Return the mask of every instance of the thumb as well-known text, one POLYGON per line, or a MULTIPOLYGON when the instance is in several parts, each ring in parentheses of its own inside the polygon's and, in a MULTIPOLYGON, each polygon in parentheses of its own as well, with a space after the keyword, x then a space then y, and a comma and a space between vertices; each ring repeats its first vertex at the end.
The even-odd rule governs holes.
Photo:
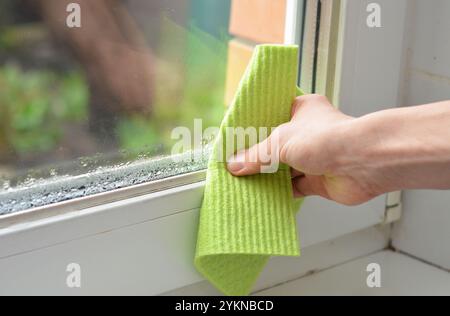
POLYGON ((282 141, 284 137, 282 137, 282 128, 276 128, 268 138, 246 150, 239 151, 236 155, 228 159, 227 168, 234 176, 243 176, 256 174, 264 172, 265 173, 269 173, 277 171, 280 160, 280 148, 282 148, 282 141))

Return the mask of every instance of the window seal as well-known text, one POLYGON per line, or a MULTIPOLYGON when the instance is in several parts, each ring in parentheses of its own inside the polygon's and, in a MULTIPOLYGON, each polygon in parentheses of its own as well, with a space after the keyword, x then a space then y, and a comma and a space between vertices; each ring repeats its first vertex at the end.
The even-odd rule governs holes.
POLYGON ((75 176, 58 176, 54 178, 37 180, 34 183, 0 192, 0 219, 20 213, 42 211, 48 208, 60 208, 67 205, 73 210, 75 206, 82 208, 113 200, 116 195, 116 200, 131 197, 135 195, 158 191, 178 185, 182 185, 189 181, 193 182, 198 181, 200 176, 204 180, 204 170, 207 164, 210 151, 210 145, 203 148, 177 155, 141 160, 110 167, 102 167, 92 171, 75 176))
POLYGON ((80 211, 101 205, 122 201, 133 198, 154 193, 160 192, 190 184, 200 183, 206 179, 206 169, 198 171, 174 176, 162 179, 122 188, 93 195, 86 196, 74 199, 25 210, 0 216, 0 229, 25 221, 33 221, 75 211, 80 211))

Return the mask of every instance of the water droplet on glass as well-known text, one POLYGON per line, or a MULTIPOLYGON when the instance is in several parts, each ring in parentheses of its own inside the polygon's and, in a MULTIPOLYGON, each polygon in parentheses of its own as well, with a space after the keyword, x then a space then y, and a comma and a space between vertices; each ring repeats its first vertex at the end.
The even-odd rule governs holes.
POLYGON ((5 190, 9 190, 10 188, 10 181, 8 180, 4 180, 2 184, 2 189, 5 190))
POLYGON ((49 172, 51 177, 53 177, 57 176, 58 173, 57 173, 56 169, 51 168, 49 172))
POLYGON ((88 160, 85 158, 79 158, 79 162, 82 167, 84 168, 88 167, 88 160))

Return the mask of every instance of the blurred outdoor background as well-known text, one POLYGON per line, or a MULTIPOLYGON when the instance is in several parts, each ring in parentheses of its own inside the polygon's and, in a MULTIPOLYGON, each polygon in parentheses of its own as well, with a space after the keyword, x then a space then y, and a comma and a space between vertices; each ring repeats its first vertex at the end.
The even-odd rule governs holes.
POLYGON ((177 126, 192 127, 194 118, 203 118, 203 128, 219 125, 224 112, 224 94, 230 0, 81 0, 77 1, 59 0, 0 0, 0 183, 0 190, 35 174, 81 173, 97 166, 109 165, 138 158, 169 154, 174 140, 170 139, 172 129, 177 126), (71 1, 81 5, 81 28, 68 28, 66 7, 71 1))

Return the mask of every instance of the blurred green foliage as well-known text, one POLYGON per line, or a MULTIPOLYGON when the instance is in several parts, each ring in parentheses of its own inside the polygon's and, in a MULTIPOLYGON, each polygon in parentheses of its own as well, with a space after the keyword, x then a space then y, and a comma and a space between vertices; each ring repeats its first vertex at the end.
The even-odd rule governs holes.
POLYGON ((117 127, 117 131, 121 144, 122 149, 132 153, 148 153, 156 146, 160 143, 159 133, 154 123, 150 122, 153 120, 136 116, 131 117, 125 117, 121 119, 117 127))
POLYGON ((166 18, 163 24, 163 38, 159 46, 158 55, 164 59, 164 63, 157 64, 155 91, 155 99, 152 105, 152 114, 147 119, 139 116, 126 117, 121 120, 118 127, 118 134, 121 146, 125 150, 136 153, 163 154, 168 154, 171 147, 177 140, 171 139, 172 128, 182 126, 193 130, 194 119, 198 118, 202 120, 203 129, 213 126, 219 126, 225 110, 224 101, 225 75, 226 65, 228 36, 218 38, 198 28, 193 24, 187 29, 180 26, 166 18), (150 148, 157 148, 159 152, 149 151, 150 148))
POLYGON ((46 40, 49 34, 45 28, 42 25, 30 23, 28 24, 23 24, 11 27, 0 27, 0 52, 14 54, 21 50, 25 49, 34 43, 44 40, 46 40))
POLYGON ((219 126, 225 111, 224 98, 227 56, 229 36, 228 29, 231 1, 227 0, 216 1, 204 0, 191 0, 188 26, 182 26, 176 23, 168 16, 162 19, 160 34, 160 41, 157 46, 155 64, 156 69, 154 90, 155 94, 151 116, 147 117, 135 116, 122 118, 118 126, 118 135, 121 147, 128 151, 141 154, 168 154, 171 147, 177 140, 171 139, 171 133, 174 127, 182 126, 193 130, 194 119, 198 118, 202 119, 203 129, 212 126, 219 126))
MULTIPOLYGON (((158 53, 163 61, 155 66, 159 69, 156 76, 155 97, 151 115, 144 117, 140 115, 123 115, 119 120, 116 131, 120 148, 133 153, 154 155, 168 152, 175 140, 170 139, 172 128, 184 125, 192 130, 194 118, 203 119, 203 127, 218 126, 225 110, 223 100, 224 91, 227 47, 227 37, 219 39, 197 28, 193 25, 187 29, 167 20, 164 33, 166 37, 162 41, 158 53)), ((83 76, 79 71, 59 73, 49 70, 33 70, 25 71, 15 65, 4 65, 0 70, 0 142, 7 142, 6 147, 17 154, 45 152, 56 148, 64 130, 64 125, 68 122, 80 122, 88 120, 88 88, 83 76)))
POLYGON ((63 132, 64 124, 71 121, 75 122, 85 120, 87 116, 88 91, 82 75, 78 72, 72 72, 62 75, 49 71, 38 70, 32 71, 23 71, 20 67, 13 65, 5 65, 0 70, 0 138, 7 142, 6 147, 17 154, 33 152, 43 152, 53 149, 56 145, 63 132))
MULTIPOLYGON (((171 139, 171 133, 174 127, 184 126, 192 130, 194 119, 202 118, 203 128, 219 125, 225 111, 224 100, 225 76, 228 39, 229 1, 213 2, 206 0, 191 0, 191 10, 188 14, 188 26, 175 23, 168 17, 163 19, 160 38, 155 50, 155 72, 154 97, 151 114, 147 116, 123 113, 117 118, 116 135, 111 135, 112 140, 117 137, 119 148, 134 154, 158 155, 170 153, 170 149, 176 141, 171 139)), ((45 153, 57 149, 62 136, 71 122, 86 123, 89 119, 89 94, 87 84, 81 71, 74 69, 71 63, 63 72, 38 68, 28 69, 26 63, 18 62, 22 67, 12 64, 0 65, 0 154, 6 150, 16 155, 45 153)), ((31 42, 39 42, 46 38, 47 29, 17 22, 11 15, 7 20, 7 15, 16 10, 13 0, 0 2, 0 54, 14 56, 18 48, 26 52, 21 58, 26 59, 33 54, 26 49, 31 42)))

